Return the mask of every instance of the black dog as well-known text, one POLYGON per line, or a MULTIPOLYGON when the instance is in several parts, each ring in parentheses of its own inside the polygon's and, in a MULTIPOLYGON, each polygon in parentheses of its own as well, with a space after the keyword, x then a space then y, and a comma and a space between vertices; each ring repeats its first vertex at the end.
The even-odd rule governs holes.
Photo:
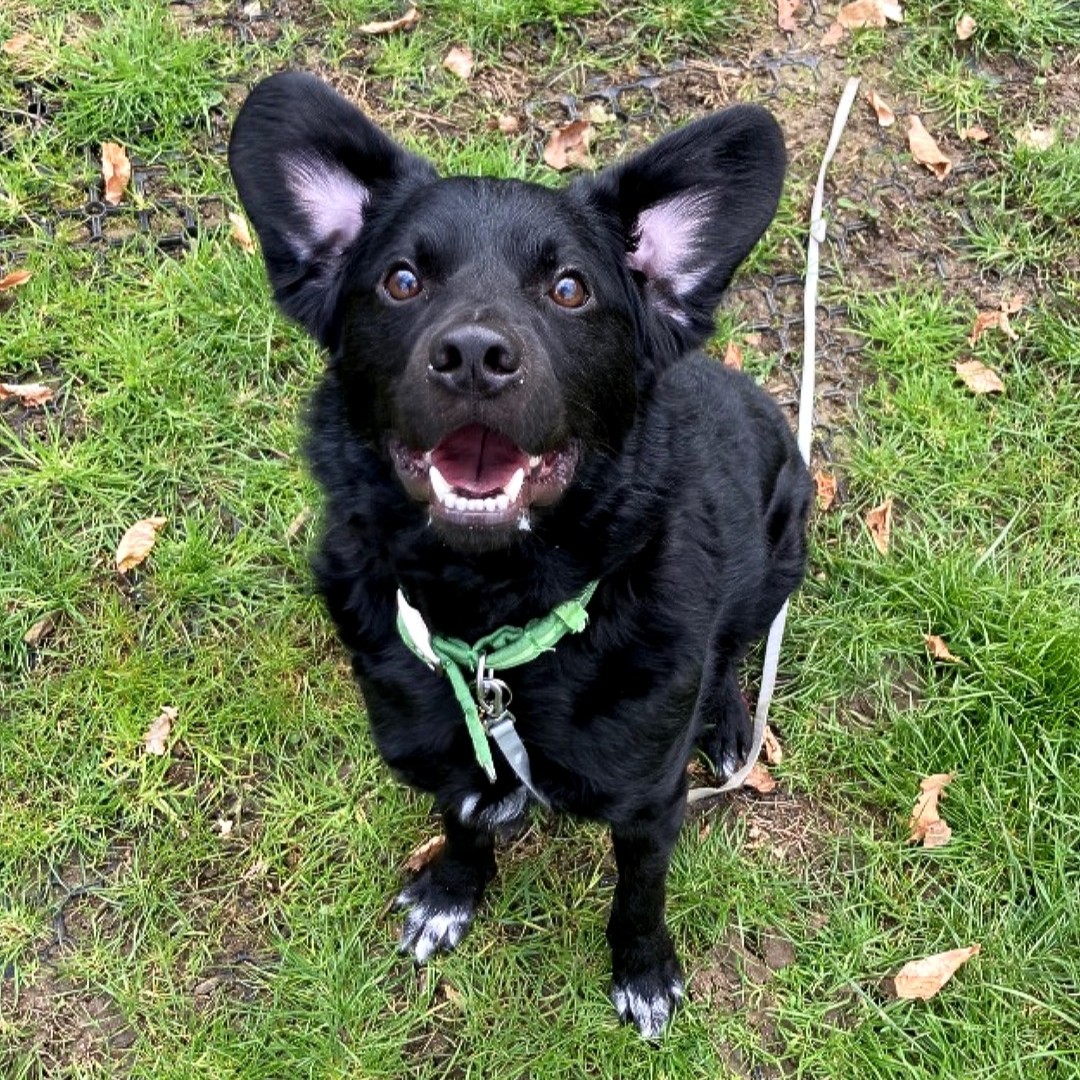
MULTIPOLYGON (((690 124, 610 169, 559 192, 525 182, 438 177, 430 164, 400 148, 346 101, 312 76, 287 72, 256 87, 236 120, 229 160, 243 202, 257 230, 278 304, 326 347, 330 364, 312 404, 307 454, 326 495, 326 527, 316 565, 317 581, 353 661, 380 754, 409 784, 433 794, 445 821, 446 847, 405 891, 402 946, 420 960, 459 943, 495 870, 493 832, 523 815, 531 792, 558 809, 610 823, 619 875, 608 927, 617 1012, 649 1038, 660 1034, 682 994, 680 970, 664 921, 666 874, 684 811, 687 763, 698 745, 729 775, 746 755, 752 730, 735 669, 803 576, 808 475, 781 412, 750 380, 692 352, 708 337, 720 295, 775 213, 786 162, 776 121, 760 108, 739 106, 690 124), (415 647, 428 654, 422 625, 470 643, 504 626, 521 628, 576 597, 587 609, 588 623, 512 671, 481 671, 476 699, 462 703, 445 671, 430 670, 406 645, 397 625, 399 589, 415 647), (466 707, 496 715, 492 697, 511 695, 516 722, 506 743, 471 737, 466 707), (475 745, 495 749, 492 781, 475 745)), ((458 673, 473 687, 478 675, 465 660, 458 673)))

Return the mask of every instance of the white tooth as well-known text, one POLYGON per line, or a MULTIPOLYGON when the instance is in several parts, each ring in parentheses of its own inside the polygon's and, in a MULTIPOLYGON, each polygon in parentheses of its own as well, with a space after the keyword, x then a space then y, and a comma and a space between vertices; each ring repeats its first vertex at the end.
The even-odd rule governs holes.
POLYGON ((508 483, 504 486, 504 491, 510 502, 516 501, 522 487, 524 480, 524 470, 519 468, 513 475, 508 483))
POLYGON ((467 499, 467 509, 471 512, 482 512, 485 508, 483 499, 467 499))
POLYGON ((509 498, 504 492, 494 498, 495 508, 500 512, 505 512, 509 509, 510 502, 509 498))
POLYGON ((483 501, 484 508, 486 512, 494 512, 497 508, 496 499, 493 497, 486 497, 483 501))
POLYGON ((541 464, 542 460, 542 456, 534 456, 529 458, 529 465, 531 469, 535 469, 541 464))
POLYGON ((431 465, 429 472, 429 479, 434 495, 440 502, 447 503, 453 489, 443 476, 436 466, 431 465))

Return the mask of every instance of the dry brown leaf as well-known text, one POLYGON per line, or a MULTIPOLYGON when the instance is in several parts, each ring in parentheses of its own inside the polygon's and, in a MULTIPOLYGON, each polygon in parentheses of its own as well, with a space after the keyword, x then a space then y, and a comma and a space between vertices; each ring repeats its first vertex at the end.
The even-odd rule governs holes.
POLYGON ((129 528, 122 537, 115 555, 116 568, 118 572, 125 573, 145 560, 155 544, 158 531, 168 522, 166 517, 156 516, 141 520, 129 528))
POLYGON ((1001 300, 1000 310, 1009 315, 1017 314, 1023 308, 1027 301, 1026 296, 1022 293, 1016 293, 1011 298, 1001 300))
POLYGON ((870 90, 867 94, 867 99, 875 113, 880 127, 888 127, 893 125, 896 120, 896 114, 878 93, 874 90, 870 90))
POLYGON ((838 22, 834 22, 829 28, 823 36, 820 43, 822 47, 831 47, 839 43, 846 36, 846 29, 838 22))
POLYGON ((784 753, 782 747, 778 738, 767 724, 765 730, 763 744, 763 751, 767 764, 776 766, 782 764, 784 757, 784 753))
POLYGON ((1056 131, 1052 128, 1039 128, 1029 123, 1015 133, 1016 141, 1021 145, 1040 152, 1049 149, 1056 140, 1056 131))
POLYGON ((964 141, 982 142, 990 139, 990 134, 986 129, 979 125, 974 125, 963 129, 959 133, 959 137, 964 141))
POLYGON ((801 5, 801 0, 777 0, 777 24, 780 29, 786 32, 794 32, 797 27, 794 16, 801 5))
POLYGON ((285 539, 289 541, 293 540, 299 533, 304 526, 311 518, 314 512, 310 506, 305 506, 301 510, 294 518, 287 527, 285 531, 285 539))
POLYGON ((513 134, 520 131, 521 125, 519 118, 511 114, 501 114, 495 123, 497 130, 504 134, 513 134))
POLYGON ((969 345, 974 345, 986 331, 992 328, 1000 329, 1010 340, 1016 341, 1020 338, 1013 329, 1009 319, 1009 311, 1003 306, 1000 310, 978 312, 969 339, 969 345))
POLYGON ((766 766, 759 761, 755 763, 744 781, 744 786, 756 791, 761 794, 766 794, 774 791, 777 786, 777 782, 766 766))
POLYGON ((111 205, 118 205, 121 200, 131 178, 131 165, 124 148, 118 143, 106 142, 101 145, 102 173, 105 184, 104 200, 111 205))
POLYGON ((813 475, 816 491, 816 500, 819 511, 826 512, 831 508, 835 501, 837 494, 837 482, 836 477, 819 469, 813 475))
POLYGON ((930 169, 939 180, 944 180, 952 170, 952 161, 942 152, 917 115, 910 115, 908 119, 908 139, 911 152, 916 161, 930 169))
POLYGON ((956 663, 962 662, 959 657, 952 654, 944 640, 939 635, 925 634, 924 641, 933 658, 947 662, 956 663))
POLYGON ((445 69, 463 80, 467 80, 471 77, 475 61, 472 51, 467 45, 452 47, 443 60, 442 65, 445 69))
POLYGON ((958 362, 954 365, 957 375, 972 392, 978 394, 1004 393, 1005 387, 999 375, 992 369, 976 359, 963 362, 958 362))
POLYGON ((253 254, 256 249, 246 218, 238 212, 228 212, 228 218, 231 225, 230 236, 241 248, 245 253, 253 254))
POLYGON ((890 495, 884 502, 867 513, 865 520, 875 546, 882 555, 887 554, 890 546, 893 509, 893 499, 890 495))
POLYGON ((32 36, 28 33, 19 33, 7 39, 0 45, 0 49, 7 55, 15 56, 24 51, 34 40, 32 36))
POLYGON ((543 157, 546 164, 557 171, 562 171, 573 166, 590 168, 592 163, 589 153, 589 145, 594 133, 592 126, 586 121, 577 119, 552 133, 545 148, 543 157))
POLYGON ((968 947, 951 950, 907 963, 895 977, 895 989, 898 998, 928 1000, 935 996, 963 964, 980 952, 981 945, 975 944, 968 947))
POLYGON ((722 362, 723 366, 739 371, 743 370, 743 355, 741 347, 735 341, 728 341, 722 362))
POLYGON ((846 29, 854 29, 872 27, 880 28, 886 26, 889 21, 900 23, 904 20, 901 5, 893 0, 854 0, 840 8, 836 21, 846 29))
POLYGON ((53 397, 53 389, 43 384, 24 384, 0 383, 0 400, 16 398, 26 407, 39 407, 49 402, 53 397))
POLYGON ((33 275, 29 270, 22 269, 12 271, 0 278, 0 292, 7 291, 18 287, 24 284, 31 279, 33 275))
POLYGON ((977 24, 974 18, 970 15, 965 13, 960 16, 955 25, 956 36, 958 40, 965 41, 971 38, 977 28, 977 24))
POLYGON ((929 776, 920 781, 920 793, 916 800, 909 819, 909 841, 920 843, 927 847, 940 847, 947 843, 951 835, 951 831, 939 812, 939 801, 945 788, 952 780, 954 774, 942 773, 929 776))
POLYGON ((423 842, 414 849, 407 858, 404 863, 405 870, 411 873, 418 873, 434 859, 441 854, 447 838, 443 835, 436 835, 423 842))
POLYGON ((147 753, 156 756, 164 756, 167 752, 168 741, 173 723, 177 718, 178 710, 171 706, 163 706, 160 713, 149 726, 144 737, 144 746, 147 753))
POLYGON ((415 6, 410 6, 403 16, 392 20, 376 21, 363 24, 357 28, 359 32, 371 35, 381 35, 400 30, 413 28, 420 20, 420 13, 415 6))
POLYGON ((31 648, 38 648, 42 642, 54 632, 57 620, 61 613, 57 611, 51 611, 35 622, 26 632, 23 636, 24 643, 31 648))

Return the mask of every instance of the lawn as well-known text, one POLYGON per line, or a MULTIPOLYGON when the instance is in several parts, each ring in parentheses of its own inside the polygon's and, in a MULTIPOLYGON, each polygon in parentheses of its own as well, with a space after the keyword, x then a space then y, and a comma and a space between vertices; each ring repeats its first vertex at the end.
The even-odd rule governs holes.
POLYGON ((0 1076, 29 1078, 566 1077, 1060 1078, 1080 1076, 1080 75, 1080 17, 1072 0, 910 0, 902 21, 823 44, 839 4, 800 7, 787 34, 766 1, 427 0, 414 28, 369 35, 362 24, 405 13, 394 1, 35 0, 0 7, 0 283, 0 383, 46 385, 47 402, 0 401, 0 1076), (826 189, 814 469, 836 481, 836 501, 814 513, 811 574, 792 606, 772 721, 785 751, 775 792, 718 799, 690 812, 670 879, 669 920, 690 978, 688 1003, 659 1047, 618 1025, 609 1001, 604 926, 615 873, 603 829, 541 816, 507 848, 481 917, 460 951, 418 971, 396 954, 394 896, 410 852, 437 830, 427 803, 397 785, 375 756, 346 664, 310 585, 306 554, 318 531, 318 498, 297 454, 302 407, 323 362, 315 348, 272 310, 260 260, 235 240, 228 214, 239 209, 223 158, 231 119, 255 79, 288 65, 317 71, 444 169, 564 183, 542 160, 549 134, 578 116, 590 120, 597 166, 729 100, 762 101, 782 120, 791 150, 789 184, 776 222, 737 280, 718 319, 717 363, 734 341, 751 373, 794 409, 810 194, 840 91, 850 74, 864 81, 826 189), (890 979, 908 960, 978 942, 982 949, 930 1002, 896 1000, 890 979), (923 776, 954 773, 941 807, 952 839, 934 850, 908 842, 908 818, 923 776), (128 525, 155 514, 167 519, 146 562, 118 575, 113 553, 128 525), (101 142, 126 146, 134 175, 117 208, 102 203, 101 142), (953 167, 943 179, 912 159, 906 131, 917 113, 953 167), (976 359, 997 373, 1004 390, 977 394, 955 368, 976 359), (165 706, 177 710, 163 755, 146 752, 146 731, 165 706), (879 551, 865 516, 891 498, 891 541, 879 551), (476 65, 466 80, 441 65, 452 45, 469 45, 476 65), (875 89, 898 117, 883 128, 862 95, 875 89), (933 658, 925 636, 939 635, 956 660, 933 658), (979 312, 1012 312, 979 334, 979 312), (955 30, 963 12, 977 24, 966 41, 955 30))

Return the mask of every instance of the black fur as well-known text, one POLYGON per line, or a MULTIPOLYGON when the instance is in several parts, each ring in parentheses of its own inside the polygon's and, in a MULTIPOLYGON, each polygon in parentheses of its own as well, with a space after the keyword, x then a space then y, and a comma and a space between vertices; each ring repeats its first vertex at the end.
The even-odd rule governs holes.
POLYGON ((619 874, 609 925, 616 1008, 648 1037, 659 1035, 681 995, 679 967, 664 923, 665 879, 684 810, 687 762, 698 744, 723 772, 733 772, 747 752, 751 724, 737 684, 737 664, 802 578, 810 481, 785 421, 770 399, 748 379, 693 352, 708 336, 719 296, 774 214, 783 178, 785 152, 777 124, 761 109, 741 105, 683 127, 627 161, 559 192, 515 181, 437 177, 430 165, 400 149, 359 112, 313 77, 290 72, 257 86, 235 122, 229 163, 260 240, 278 303, 329 349, 329 365, 311 405, 307 454, 326 495, 326 528, 315 564, 318 584, 351 656, 380 754, 406 782, 433 795, 444 819, 448 844, 400 898, 408 913, 401 943, 420 958, 458 943, 495 871, 493 831, 524 807, 518 781, 496 750, 498 780, 491 785, 477 764, 451 687, 406 650, 395 629, 395 594, 401 588, 435 631, 469 640, 544 614, 598 578, 587 629, 526 666, 504 672, 536 783, 556 809, 610 822, 619 874), (470 423, 506 437, 529 456, 571 450, 572 478, 559 497, 523 512, 529 528, 440 519, 400 478, 389 446, 396 440, 414 457, 470 423), (568 273, 585 284, 589 299, 576 309, 555 304, 549 289, 568 273), (421 285, 418 296, 403 301, 388 294, 388 274, 403 264, 421 285))

